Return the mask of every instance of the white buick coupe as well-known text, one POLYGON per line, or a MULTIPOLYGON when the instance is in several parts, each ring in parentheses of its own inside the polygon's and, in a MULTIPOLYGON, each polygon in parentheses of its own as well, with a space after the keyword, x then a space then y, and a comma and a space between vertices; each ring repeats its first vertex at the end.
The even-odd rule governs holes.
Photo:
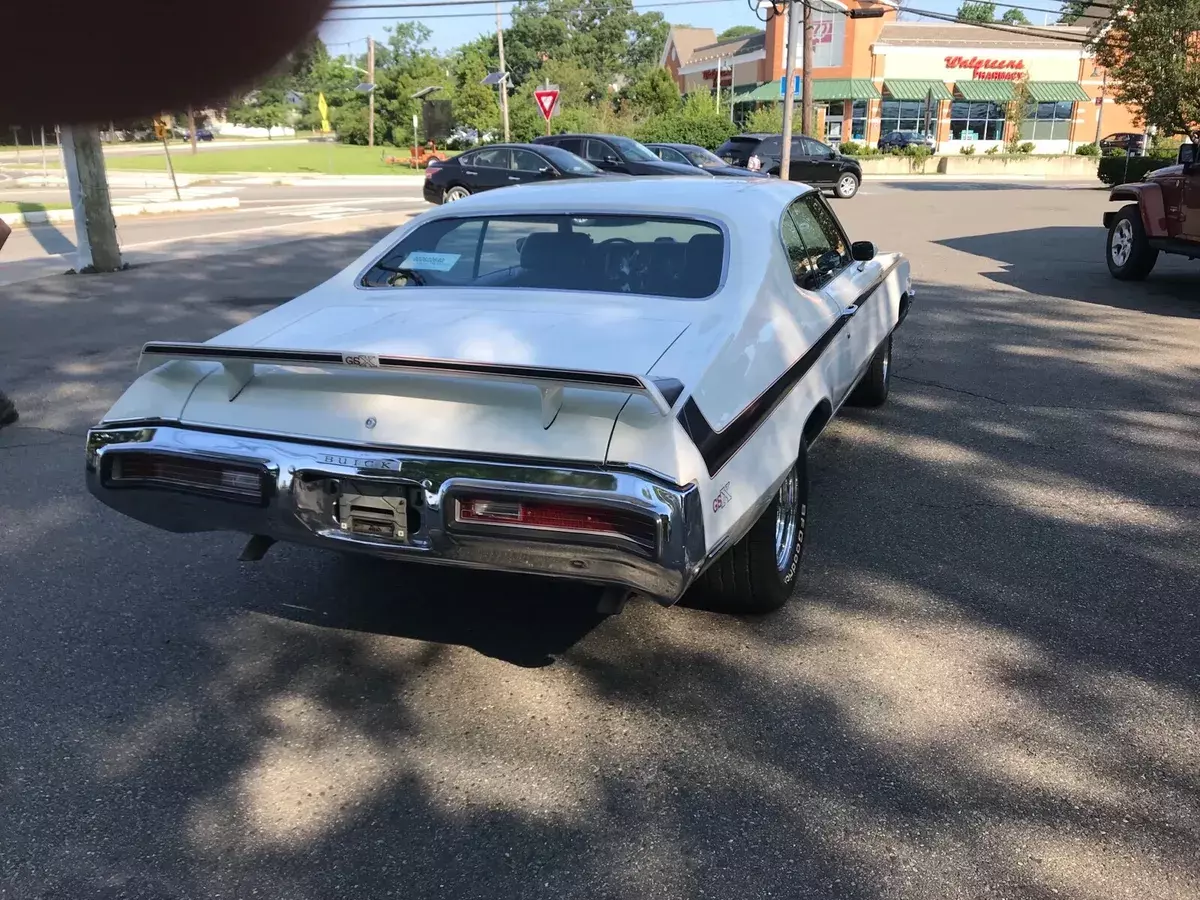
POLYGON ((138 378, 87 437, 88 487, 102 502, 131 517, 172 532, 233 531, 250 535, 242 559, 258 559, 278 540, 401 559, 563 577, 604 585, 612 603, 637 593, 670 605, 690 590, 709 606, 746 614, 777 609, 791 595, 805 536, 807 500, 806 453, 844 402, 877 407, 888 395, 893 332, 904 319, 913 296, 908 261, 867 241, 851 242, 819 190, 776 179, 640 179, 531 185, 483 194, 426 212, 400 227, 339 274, 299 297, 203 343, 150 342, 142 348, 138 378))

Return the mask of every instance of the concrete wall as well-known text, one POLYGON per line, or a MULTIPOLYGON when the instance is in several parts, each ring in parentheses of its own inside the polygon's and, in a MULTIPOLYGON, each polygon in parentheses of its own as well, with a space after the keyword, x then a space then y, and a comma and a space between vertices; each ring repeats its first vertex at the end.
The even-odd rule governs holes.
POLYGON ((948 176, 962 178, 1040 177, 1049 179, 1080 180, 1096 180, 1098 163, 1096 159, 1077 156, 970 156, 954 155, 929 157, 923 164, 915 164, 912 158, 897 156, 868 157, 860 159, 864 176, 890 176, 920 174, 948 176))

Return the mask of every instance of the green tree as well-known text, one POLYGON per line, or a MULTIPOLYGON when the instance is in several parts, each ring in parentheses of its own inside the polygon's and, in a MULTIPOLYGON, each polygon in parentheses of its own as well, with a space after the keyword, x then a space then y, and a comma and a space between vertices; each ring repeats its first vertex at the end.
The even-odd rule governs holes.
POLYGON ((1200 26, 1200 0, 1130 0, 1129 15, 1112 16, 1109 27, 1094 43, 1097 61, 1108 69, 1110 90, 1117 101, 1136 110, 1140 120, 1167 134, 1178 134, 1200 129, 1200 26))
POLYGON ((985 0, 964 0, 957 12, 957 17, 960 21, 990 23, 996 21, 996 4, 985 0))
POLYGON ((655 67, 628 88, 625 94, 634 107, 636 113, 644 115, 664 115, 677 109, 680 104, 680 94, 677 84, 665 68, 655 67))
POLYGON ((714 98, 706 92, 699 92, 688 95, 681 107, 666 114, 653 116, 645 121, 638 130, 636 135, 640 140, 648 141, 688 143, 714 149, 737 132, 736 126, 728 120, 728 115, 718 112, 714 98))
POLYGON ((486 57, 474 46, 459 51, 454 60, 452 69, 456 85, 453 101, 453 111, 457 123, 474 128, 481 134, 498 129, 500 125, 499 96, 496 88, 480 83, 490 71, 486 57))
POLYGON ((1000 22, 1010 25, 1031 25, 1030 21, 1021 10, 1013 8, 1006 11, 1001 17, 1000 22))
POLYGON ((721 42, 738 38, 750 36, 759 33, 761 29, 750 25, 737 25, 727 28, 718 35, 717 40, 721 42))

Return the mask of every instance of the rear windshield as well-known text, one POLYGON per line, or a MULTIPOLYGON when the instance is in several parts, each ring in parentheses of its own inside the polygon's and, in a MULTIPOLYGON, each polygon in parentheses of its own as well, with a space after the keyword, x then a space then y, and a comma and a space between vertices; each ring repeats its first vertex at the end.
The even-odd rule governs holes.
POLYGON ((707 297, 719 288, 726 245, 722 231, 710 223, 680 218, 609 215, 525 215, 433 219, 409 234, 368 270, 361 281, 364 287, 546 288, 563 291, 593 291, 697 299, 707 297))

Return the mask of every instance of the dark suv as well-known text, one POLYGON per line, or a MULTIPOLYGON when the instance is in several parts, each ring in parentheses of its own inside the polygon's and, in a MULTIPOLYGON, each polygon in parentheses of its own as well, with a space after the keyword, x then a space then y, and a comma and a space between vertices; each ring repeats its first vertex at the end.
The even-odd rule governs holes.
POLYGON ((1115 150, 1131 156, 1144 156, 1146 151, 1146 135, 1138 133, 1113 133, 1100 140, 1099 145, 1100 150, 1105 153, 1115 150))
MULTIPOLYGON (((841 155, 833 148, 810 137, 793 135, 792 140, 789 180, 806 183, 816 187, 832 189, 837 198, 847 199, 855 196, 862 180, 861 164, 855 159, 841 155)), ((779 176, 781 160, 782 136, 775 134, 742 134, 731 139, 718 148, 717 155, 728 163, 765 174, 779 176)))
POLYGON ((641 143, 627 137, 608 135, 570 134, 537 137, 533 143, 559 147, 587 160, 595 166, 606 171, 638 176, 656 176, 671 175, 712 177, 709 173, 696 167, 663 161, 641 143))

